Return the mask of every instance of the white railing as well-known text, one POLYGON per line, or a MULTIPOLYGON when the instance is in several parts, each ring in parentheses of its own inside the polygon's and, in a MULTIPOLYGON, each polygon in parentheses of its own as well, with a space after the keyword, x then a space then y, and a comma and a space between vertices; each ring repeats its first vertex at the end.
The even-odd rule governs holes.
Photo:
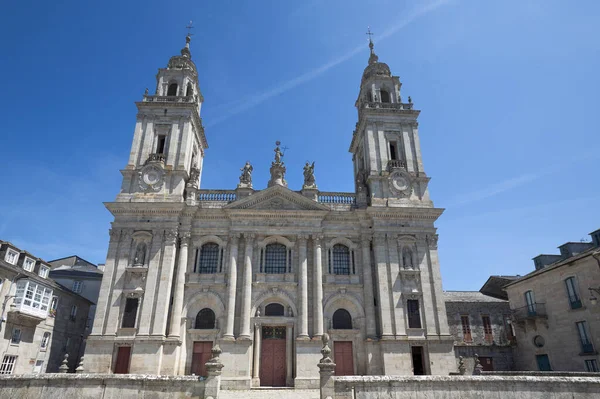
POLYGON ((236 200, 237 198, 236 192, 233 190, 199 190, 198 195, 198 201, 212 201, 231 202, 236 200))
POLYGON ((319 192, 318 197, 318 202, 325 204, 345 204, 354 205, 356 202, 356 196, 354 193, 336 192, 319 192))

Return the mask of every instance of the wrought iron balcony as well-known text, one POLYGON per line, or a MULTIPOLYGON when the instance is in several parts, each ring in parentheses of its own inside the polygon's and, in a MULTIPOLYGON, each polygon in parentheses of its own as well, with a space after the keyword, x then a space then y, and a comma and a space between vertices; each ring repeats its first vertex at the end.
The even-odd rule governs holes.
POLYGON ((388 172, 390 172, 394 169, 401 168, 406 168, 406 161, 402 160, 389 160, 387 164, 387 168, 388 172))
POLYGON ((547 319, 547 313, 545 307, 545 303, 533 303, 520 308, 512 309, 512 312, 514 320, 517 321, 532 320, 538 318, 542 318, 547 319))

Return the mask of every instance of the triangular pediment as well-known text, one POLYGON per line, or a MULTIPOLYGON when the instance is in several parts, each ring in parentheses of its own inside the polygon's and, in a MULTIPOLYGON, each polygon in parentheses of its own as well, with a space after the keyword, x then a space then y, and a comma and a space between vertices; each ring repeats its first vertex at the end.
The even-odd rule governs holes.
POLYGON ((328 211, 328 207, 310 199, 285 187, 276 185, 261 191, 256 192, 249 196, 231 203, 224 207, 224 209, 270 210, 297 211, 299 210, 328 211))

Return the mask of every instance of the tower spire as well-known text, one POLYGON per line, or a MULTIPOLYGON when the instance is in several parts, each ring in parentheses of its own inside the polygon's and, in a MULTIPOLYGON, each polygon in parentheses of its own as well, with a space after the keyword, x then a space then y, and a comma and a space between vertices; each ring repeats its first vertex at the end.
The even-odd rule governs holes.
POLYGON ((369 26, 366 34, 369 36, 369 46, 370 50, 369 65, 378 62, 378 56, 375 54, 374 49, 374 44, 372 40, 373 33, 371 31, 369 26))
POLYGON ((186 28, 188 32, 186 36, 186 42, 185 46, 181 51, 182 56, 183 56, 187 57, 191 59, 190 45, 192 33, 191 34, 191 29, 193 29, 193 21, 190 21, 186 28))

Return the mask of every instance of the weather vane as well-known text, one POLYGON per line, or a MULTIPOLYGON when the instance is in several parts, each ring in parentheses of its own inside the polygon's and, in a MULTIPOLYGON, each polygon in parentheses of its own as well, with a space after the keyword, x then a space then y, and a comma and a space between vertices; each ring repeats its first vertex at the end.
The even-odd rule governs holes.
POLYGON ((193 21, 190 20, 189 24, 186 27, 186 28, 188 31, 188 36, 192 36, 193 34, 192 32, 191 34, 191 29, 195 28, 193 26, 193 21))

